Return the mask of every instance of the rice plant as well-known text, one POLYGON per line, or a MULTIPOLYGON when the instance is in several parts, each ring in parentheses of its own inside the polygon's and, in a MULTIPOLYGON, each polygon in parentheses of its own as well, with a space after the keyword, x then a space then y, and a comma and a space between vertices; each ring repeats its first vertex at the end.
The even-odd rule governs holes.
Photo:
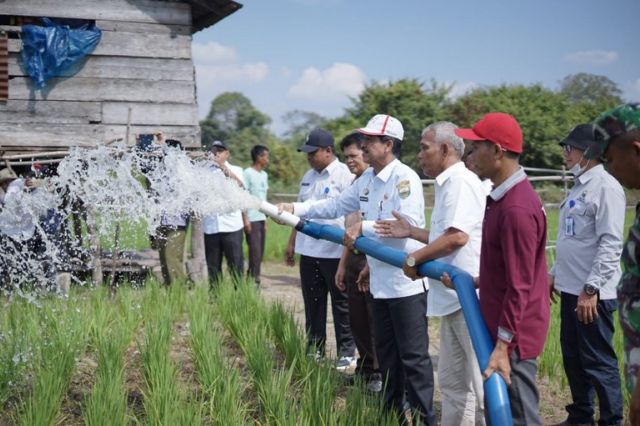
POLYGON ((133 337, 133 333, 138 323, 138 319, 131 305, 130 291, 124 290, 119 291, 117 304, 108 302, 106 287, 99 291, 95 291, 92 298, 93 318, 91 333, 91 338, 98 364, 95 382, 91 393, 87 401, 83 417, 87 425, 127 425, 131 419, 127 413, 128 405, 126 387, 124 376, 124 353, 133 337))
POLYGON ((145 300, 145 315, 146 333, 141 352, 143 367, 143 374, 146 387, 144 394, 145 419, 147 424, 156 425, 203 424, 202 411, 199 404, 189 404, 185 390, 179 385, 178 374, 178 367, 171 359, 169 354, 174 316, 180 311, 173 305, 176 301, 160 289, 156 283, 150 283, 145 300))
POLYGON ((88 326, 85 319, 87 305, 71 300, 67 302, 58 300, 41 308, 43 332, 41 349, 34 364, 33 379, 33 385, 30 395, 21 403, 18 423, 24 425, 49 425, 55 423, 58 419, 61 402, 67 390, 76 362, 76 358, 85 347, 88 334, 88 326))
POLYGON ((30 370, 35 357, 39 350, 41 335, 38 319, 38 306, 22 299, 9 302, 2 311, 0 322, 0 406, 4 404, 11 395, 16 393, 24 384, 25 374, 30 370))
POLYGON ((209 423, 216 425, 243 425, 247 423, 248 409, 241 397, 245 388, 238 371, 231 363, 225 359, 222 349, 224 345, 220 329, 216 325, 213 311, 208 303, 208 295, 205 287, 198 287, 190 299, 189 316, 191 334, 190 342, 194 357, 198 380, 203 390, 205 415, 209 423))

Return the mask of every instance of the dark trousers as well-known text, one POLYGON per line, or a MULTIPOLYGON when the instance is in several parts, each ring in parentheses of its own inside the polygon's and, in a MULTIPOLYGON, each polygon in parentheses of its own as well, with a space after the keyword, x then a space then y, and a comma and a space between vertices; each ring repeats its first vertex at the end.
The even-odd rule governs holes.
POLYGON ((238 278, 242 276, 243 270, 242 236, 243 230, 242 229, 232 232, 224 232, 204 235, 205 247, 205 253, 210 281, 213 283, 222 278, 222 260, 223 256, 226 258, 228 267, 231 274, 238 278))
POLYGON ((349 312, 349 316, 352 334, 360 357, 359 357, 356 369, 356 373, 368 378, 373 374, 379 372, 379 365, 375 350, 375 341, 373 329, 373 299, 370 292, 361 292, 357 287, 356 281, 360 273, 366 265, 366 256, 363 254, 357 254, 349 253, 346 263, 345 277, 344 280, 347 288, 349 312))
POLYGON ((311 257, 302 255, 300 259, 300 272, 302 292, 305 308, 306 330, 310 347, 324 353, 326 339, 327 293, 331 295, 331 301, 338 356, 355 356, 355 346, 350 327, 347 294, 339 290, 335 284, 335 274, 340 259, 328 259, 311 257))
POLYGON ((417 419, 419 424, 436 425, 433 406, 434 380, 432 362, 428 352, 428 335, 426 311, 427 305, 427 292, 415 295, 399 298, 373 300, 374 327, 376 340, 376 350, 385 387, 383 396, 385 405, 389 408, 395 410, 402 419, 404 412, 405 391, 410 408, 414 411, 414 423, 417 419))
POLYGON ((251 231, 246 237, 248 248, 248 269, 247 274, 255 279, 255 283, 259 284, 260 280, 261 264, 265 248, 266 234, 265 221, 251 221, 251 231))
POLYGON ((569 423, 592 423, 594 414, 594 396, 598 397, 600 412, 599 425, 618 425, 622 423, 623 415, 623 403, 617 357, 612 344, 614 329, 613 314, 617 307, 617 300, 598 300, 597 304, 598 318, 589 324, 578 322, 576 311, 578 296, 562 292, 561 297, 561 332, 560 336, 564 367, 574 403, 566 406, 569 423))

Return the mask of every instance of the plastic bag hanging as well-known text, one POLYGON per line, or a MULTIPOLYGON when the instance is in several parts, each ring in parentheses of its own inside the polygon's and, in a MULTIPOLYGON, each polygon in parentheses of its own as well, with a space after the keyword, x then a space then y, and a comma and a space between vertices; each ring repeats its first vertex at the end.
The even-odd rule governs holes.
POLYGON ((42 18, 43 26, 33 25, 23 25, 21 35, 23 47, 21 53, 22 63, 26 73, 32 80, 36 88, 42 89, 50 78, 60 76, 67 70, 85 56, 92 52, 101 39, 101 30, 92 22, 86 22, 79 26, 72 27, 64 21, 57 21, 47 18, 42 18))

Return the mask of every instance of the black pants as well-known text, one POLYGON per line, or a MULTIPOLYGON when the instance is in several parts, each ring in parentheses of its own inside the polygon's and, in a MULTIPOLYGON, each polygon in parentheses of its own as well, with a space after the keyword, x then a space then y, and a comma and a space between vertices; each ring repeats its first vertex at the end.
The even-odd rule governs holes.
POLYGON ((260 280, 261 264, 265 248, 266 234, 265 221, 251 221, 251 232, 245 236, 246 238, 248 246, 248 269, 247 274, 255 279, 255 283, 259 284, 260 280))
POLYGON ((359 357, 356 369, 356 373, 368 378, 373 374, 379 372, 379 365, 375 350, 375 340, 373 328, 373 299, 370 292, 361 292, 357 287, 356 281, 360 273, 366 265, 366 256, 363 254, 357 254, 349 253, 346 259, 346 267, 344 280, 347 288, 350 324, 355 343, 360 357, 359 357))
POLYGON ((428 352, 428 335, 426 311, 427 305, 427 292, 400 298, 373 299, 373 309, 376 343, 376 350, 385 387, 383 396, 385 405, 389 408, 395 410, 402 419, 404 410, 405 394, 410 407, 414 412, 414 422, 418 419, 418 424, 435 425, 436 421, 433 407, 434 379, 432 362, 428 352))
POLYGON ((238 278, 242 276, 243 270, 242 236, 243 230, 242 229, 232 232, 224 232, 212 234, 205 234, 204 238, 205 244, 205 252, 210 282, 214 283, 222 277, 222 260, 223 256, 226 258, 228 267, 231 274, 238 278))
POLYGON ((614 329, 613 314, 617 307, 617 300, 598 300, 597 304, 598 318, 589 324, 578 322, 576 310, 578 296, 562 292, 561 297, 561 333, 560 337, 564 366, 572 396, 573 403, 566 406, 569 423, 589 423, 593 421, 594 411, 594 396, 598 397, 600 413, 599 425, 620 425, 623 419, 623 403, 617 357, 612 344, 614 329))
POLYGON ((305 308, 306 330, 310 348, 314 347, 323 354, 326 340, 327 298, 327 292, 331 297, 331 301, 338 356, 355 356, 355 345, 350 326, 348 306, 346 293, 339 290, 335 284, 335 274, 340 259, 329 259, 300 256, 300 272, 302 292, 305 308))

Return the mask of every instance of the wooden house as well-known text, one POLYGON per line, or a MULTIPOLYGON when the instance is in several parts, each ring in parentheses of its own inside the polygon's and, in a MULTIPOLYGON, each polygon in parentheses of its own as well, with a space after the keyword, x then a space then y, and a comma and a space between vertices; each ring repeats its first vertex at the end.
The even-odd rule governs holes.
POLYGON ((0 5, 0 155, 21 152, 63 150, 71 146, 92 146, 129 135, 128 143, 133 144, 135 134, 162 131, 166 137, 181 140, 186 147, 200 147, 194 65, 192 59, 192 34, 214 24, 239 9, 242 5, 230 0, 1 0, 0 5), (102 30, 102 37, 96 48, 80 65, 59 78, 54 78, 41 90, 37 91, 21 65, 21 23, 37 22, 41 17, 90 20, 102 30))

